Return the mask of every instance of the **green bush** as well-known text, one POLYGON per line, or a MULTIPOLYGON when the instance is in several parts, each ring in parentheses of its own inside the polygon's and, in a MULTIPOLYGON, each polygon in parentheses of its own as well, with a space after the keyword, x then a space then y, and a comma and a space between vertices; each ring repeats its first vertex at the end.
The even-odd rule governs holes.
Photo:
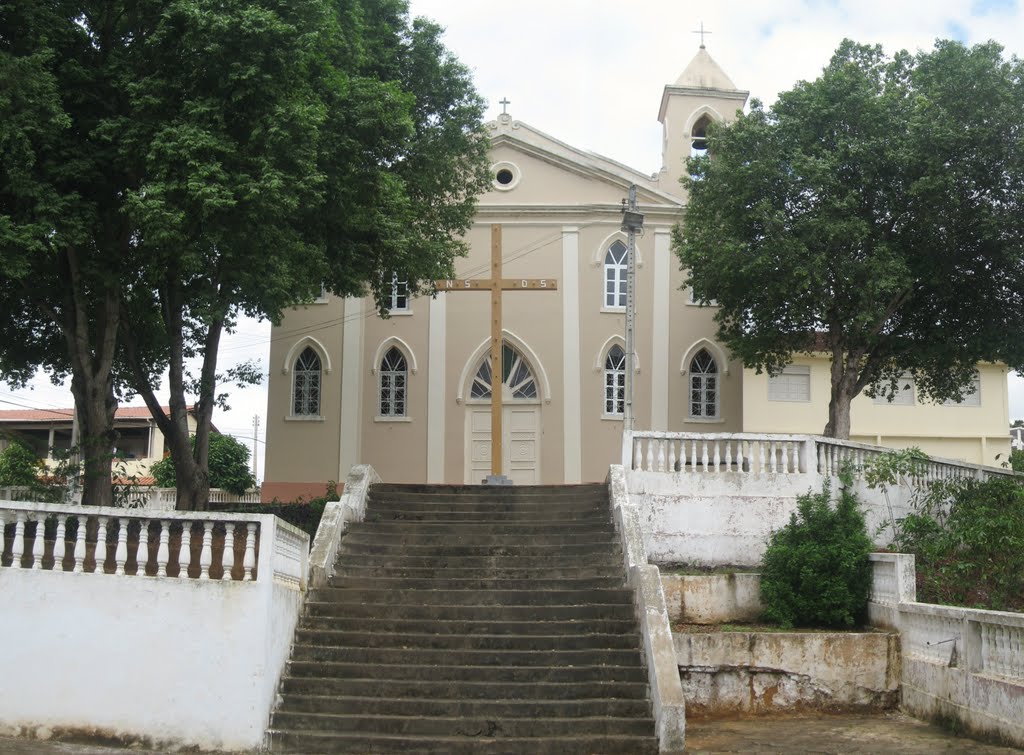
POLYGON ((38 475, 41 469, 41 462, 37 455, 26 445, 19 441, 12 441, 0 454, 0 486, 36 486, 39 482, 38 475))
POLYGON ((1024 611, 1024 489, 1018 479, 1007 477, 994 477, 984 481, 972 479, 933 482, 914 513, 902 520, 898 538, 892 543, 895 549, 915 555, 918 580, 918 600, 927 602, 1004 611, 1024 611))
MULTIPOLYGON (((256 481, 249 467, 250 453, 248 447, 231 436, 211 432, 209 446, 208 467, 211 487, 226 490, 240 496, 256 486, 256 481)), ((173 460, 169 455, 152 465, 151 472, 159 487, 176 487, 175 468, 173 460)), ((192 441, 194 449, 194 435, 192 441)))
POLYGON ((798 511, 792 515, 788 524, 771 535, 761 571, 761 594, 765 620, 785 626, 846 628, 861 624, 865 621, 871 578, 871 569, 868 557, 872 547, 857 497, 844 487, 834 507, 830 505, 830 490, 827 484, 822 492, 798 497, 798 511))

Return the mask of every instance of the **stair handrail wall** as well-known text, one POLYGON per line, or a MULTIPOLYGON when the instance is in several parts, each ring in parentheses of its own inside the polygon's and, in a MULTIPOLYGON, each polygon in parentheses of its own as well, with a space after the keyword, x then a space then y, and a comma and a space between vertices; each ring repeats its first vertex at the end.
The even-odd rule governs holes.
POLYGON ((350 522, 362 522, 365 517, 367 499, 371 485, 381 482, 381 478, 371 465, 361 464, 352 467, 345 481, 340 500, 330 502, 326 505, 314 539, 310 556, 310 587, 315 588, 324 586, 333 575, 341 538, 350 522))
POLYGON ((620 465, 611 465, 607 481, 615 528, 621 541, 628 586, 634 591, 634 605, 644 642, 644 653, 648 674, 660 753, 668 755, 683 753, 685 745, 685 704, 666 603, 662 587, 659 568, 648 563, 637 509, 630 504, 624 467, 620 465))
POLYGON ((874 553, 870 555, 873 575, 868 611, 871 625, 897 629, 900 633, 902 653, 900 668, 902 708, 919 718, 943 717, 958 722, 966 729, 1019 747, 1024 746, 1024 722, 1019 714, 1024 696, 1024 614, 917 602, 915 558, 912 554, 874 553))

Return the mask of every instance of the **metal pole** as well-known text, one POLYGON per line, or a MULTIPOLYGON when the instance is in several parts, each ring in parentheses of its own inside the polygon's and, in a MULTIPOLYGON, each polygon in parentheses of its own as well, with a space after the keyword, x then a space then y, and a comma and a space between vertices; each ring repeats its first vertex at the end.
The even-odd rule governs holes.
POLYGON ((258 413, 253 419, 253 476, 258 482, 258 461, 257 457, 258 431, 260 420, 258 413))
POLYGON ((622 228, 627 234, 627 284, 625 338, 625 391, 624 414, 624 431, 632 431, 634 427, 634 386, 633 382, 635 358, 635 288, 636 266, 636 233, 642 229, 643 216, 638 209, 636 184, 629 187, 628 203, 623 207, 623 221, 622 228))

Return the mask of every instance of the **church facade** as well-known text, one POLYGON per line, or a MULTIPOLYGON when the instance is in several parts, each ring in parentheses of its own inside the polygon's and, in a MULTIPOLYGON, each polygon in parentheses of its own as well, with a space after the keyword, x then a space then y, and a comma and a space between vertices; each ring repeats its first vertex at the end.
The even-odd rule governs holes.
MULTIPOLYGON (((634 428, 666 431, 819 433, 827 418, 828 360, 801 359, 775 379, 746 370, 715 341, 714 309, 693 302, 669 239, 686 206, 679 180, 692 151, 702 149, 704 129, 712 121, 730 121, 747 100, 702 46, 676 82, 664 88, 658 116, 663 126, 663 168, 652 176, 567 144, 505 114, 490 124, 493 186, 480 199, 476 219, 467 236, 471 252, 455 264, 460 279, 489 278, 492 225, 501 225, 503 278, 555 280, 555 289, 505 291, 502 302, 503 370, 498 382, 490 373, 490 299, 486 291, 440 291, 435 297, 409 297, 396 270, 389 318, 380 318, 372 300, 329 296, 291 311, 272 332, 264 500, 321 495, 328 480, 343 480, 352 464, 369 463, 389 482, 479 483, 491 470, 490 396, 499 381, 503 400, 503 471, 518 484, 599 481, 620 458, 625 392, 626 234, 621 230, 623 201, 634 184, 645 225, 637 244, 634 428)), ((979 392, 959 406, 937 407, 911 400, 882 407, 863 395, 854 401, 853 440, 920 446, 933 453, 993 464, 995 453, 1008 452, 1006 370, 999 365, 979 367, 979 392)))

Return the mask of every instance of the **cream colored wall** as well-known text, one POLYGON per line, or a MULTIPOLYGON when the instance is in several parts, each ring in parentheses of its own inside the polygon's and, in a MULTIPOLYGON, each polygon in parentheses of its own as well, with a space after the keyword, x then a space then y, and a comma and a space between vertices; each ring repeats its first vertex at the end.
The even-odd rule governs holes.
MULTIPOLYGON (((313 304, 289 311, 282 326, 272 330, 269 370, 271 374, 267 413, 268 448, 264 477, 267 481, 290 482, 325 482, 329 480, 343 480, 347 470, 339 471, 339 449, 341 374, 343 337, 341 325, 343 317, 343 299, 331 296, 324 304, 313 304), (321 420, 288 420, 291 413, 291 369, 285 374, 286 356, 296 343, 307 338, 316 339, 326 352, 331 364, 331 373, 323 372, 321 390, 321 420)), ((300 352, 300 348, 295 351, 293 358, 300 352)))
POLYGON ((371 300, 365 300, 366 313, 363 338, 362 413, 362 461, 371 464, 387 482, 420 482, 426 479, 427 375, 427 313, 429 299, 421 297, 411 301, 411 314, 396 314, 384 320, 373 310, 371 300), (392 344, 396 346, 406 355, 408 374, 406 417, 390 419, 379 416, 379 360, 392 344), (403 343, 395 343, 394 338, 400 339, 403 343))
MULTIPOLYGON (((872 399, 862 394, 851 403, 851 440, 896 447, 920 446, 926 453, 975 463, 998 464, 1009 453, 1007 379, 1006 367, 986 364, 978 366, 981 385, 981 406, 944 406, 921 402, 919 396, 914 406, 875 404, 872 399)), ((768 401, 768 374, 757 375, 751 368, 744 370, 744 399, 743 430, 749 432, 801 433, 820 434, 826 425, 830 390, 829 359, 800 356, 793 363, 810 367, 810 402, 768 401)))

